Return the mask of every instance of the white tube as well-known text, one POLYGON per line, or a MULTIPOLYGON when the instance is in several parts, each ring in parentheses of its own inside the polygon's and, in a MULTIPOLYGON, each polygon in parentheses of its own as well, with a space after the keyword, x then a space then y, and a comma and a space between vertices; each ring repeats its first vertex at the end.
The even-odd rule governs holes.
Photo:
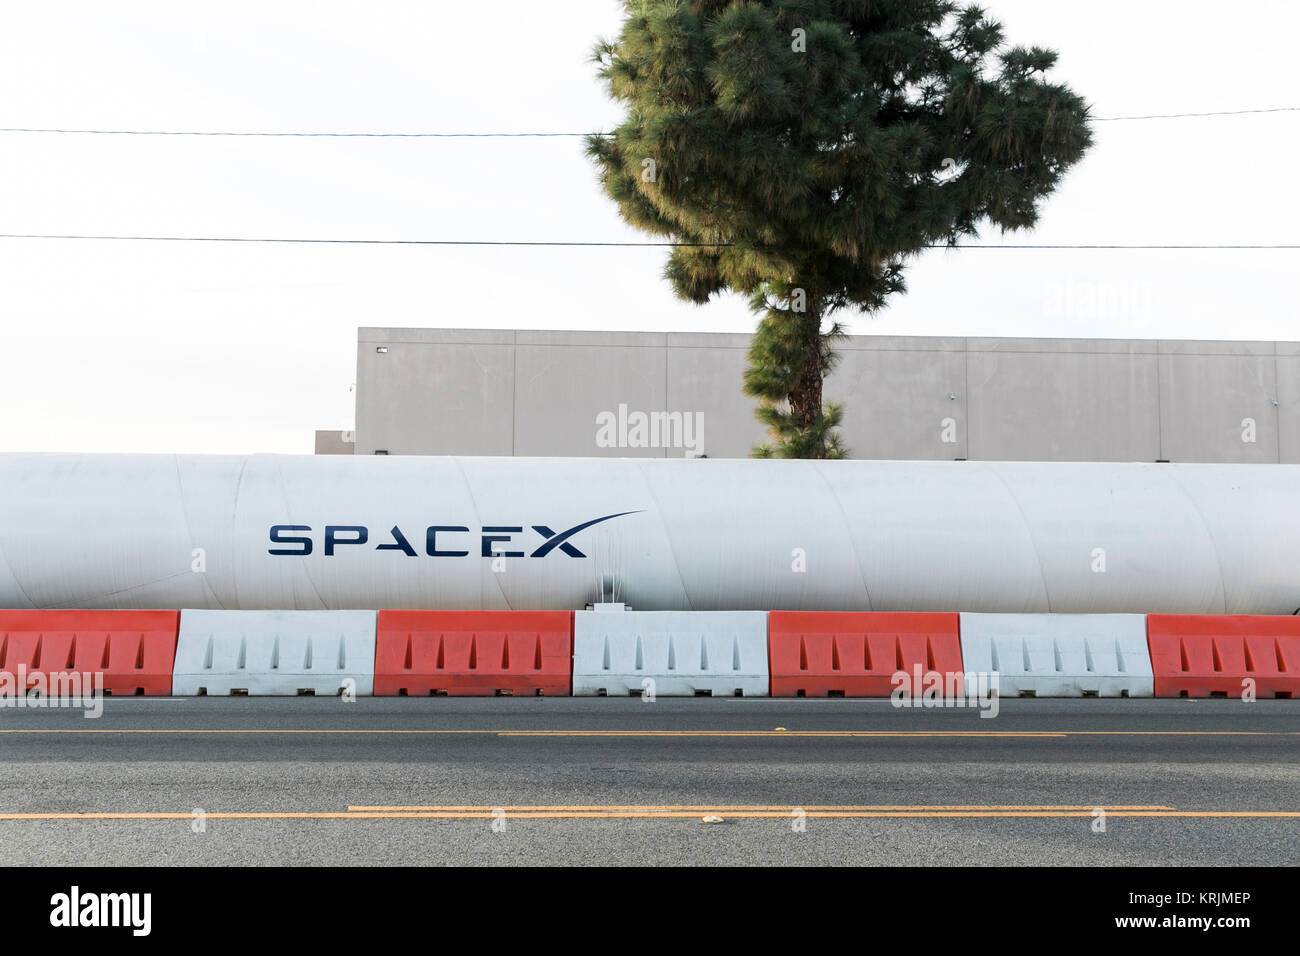
POLYGON ((321 609, 422 608, 579 609, 596 597, 602 577, 617 582, 617 599, 643 610, 783 609, 1047 612, 1293 613, 1300 605, 1300 466, 1148 464, 697 460, 0 455, 0 607, 321 609), (484 547, 511 557, 482 557, 484 547))

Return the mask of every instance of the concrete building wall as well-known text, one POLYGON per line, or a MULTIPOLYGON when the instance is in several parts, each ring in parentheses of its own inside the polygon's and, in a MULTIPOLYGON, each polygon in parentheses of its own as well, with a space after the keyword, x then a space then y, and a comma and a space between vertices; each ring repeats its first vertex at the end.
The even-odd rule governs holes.
POLYGON ((1278 342, 1277 347, 1276 367, 1277 371, 1278 403, 1279 458, 1282 462, 1293 463, 1300 462, 1300 343, 1278 342))
POLYGON ((971 422, 971 457, 988 460, 1051 460, 1156 461, 1160 459, 1160 434, 1158 362, 1151 343, 1098 340, 971 339, 966 354, 971 422))
MULTIPOLYGON (((1223 462, 1278 462, 1280 458, 1279 428, 1286 427, 1279 414, 1276 344, 1259 342, 1175 342, 1160 342, 1161 422, 1162 458, 1174 461, 1223 462), (1242 436, 1253 422, 1255 442, 1244 442, 1242 436)), ((1290 433, 1295 434, 1298 421, 1292 416, 1289 421, 1290 433)))
MULTIPOLYGON (((1300 462, 1300 343, 851 336, 841 345, 841 363, 827 383, 827 400, 845 405, 844 440, 851 457, 873 459, 1069 460, 1074 461, 1300 462)), ((754 402, 741 392, 748 334, 563 332, 364 328, 358 331, 356 454, 637 457, 746 457, 765 435, 753 414, 754 402), (653 447, 638 447, 637 415, 677 413, 703 428, 693 434, 665 433, 653 447)))
POLYGON ((634 410, 667 410, 666 337, 660 334, 629 334, 554 332, 519 332, 516 350, 516 391, 513 454, 521 456, 625 457, 627 449, 600 447, 596 442, 596 416, 603 410, 616 411, 621 403, 634 410))
POLYGON ((315 455, 353 455, 355 451, 355 441, 354 432, 335 430, 316 430, 315 435, 315 455))
POLYGON ((941 338, 853 336, 842 344, 840 364, 826 384, 825 401, 844 404, 845 416, 841 435, 851 457, 902 460, 936 460, 971 457, 969 442, 969 404, 966 400, 965 340, 941 338))

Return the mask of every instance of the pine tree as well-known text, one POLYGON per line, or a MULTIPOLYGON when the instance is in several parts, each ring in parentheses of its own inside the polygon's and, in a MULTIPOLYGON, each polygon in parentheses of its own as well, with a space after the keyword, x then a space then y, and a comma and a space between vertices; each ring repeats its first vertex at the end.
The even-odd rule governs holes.
POLYGON ((1088 106, 1077 94, 1046 79, 1057 54, 1039 47, 1005 47, 1002 28, 978 7, 938 0, 627 0, 620 38, 598 44, 594 56, 611 95, 628 107, 625 119, 611 137, 593 136, 586 143, 607 192, 630 224, 676 243, 664 272, 678 296, 701 305, 726 290, 747 294, 760 321, 750 349, 744 391, 759 400, 758 417, 768 426, 771 443, 754 450, 759 457, 828 458, 845 456, 837 431, 843 409, 822 404, 823 381, 836 364, 835 344, 844 332, 832 316, 844 307, 876 312, 905 287, 903 272, 908 260, 933 244, 955 244, 987 221, 1007 232, 1035 225, 1039 204, 1091 145, 1088 106))

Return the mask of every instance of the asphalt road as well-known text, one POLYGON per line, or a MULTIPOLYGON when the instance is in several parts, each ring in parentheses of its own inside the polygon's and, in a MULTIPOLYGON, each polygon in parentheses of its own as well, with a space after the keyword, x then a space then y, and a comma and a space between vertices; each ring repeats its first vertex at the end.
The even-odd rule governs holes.
POLYGON ((7 865, 368 864, 875 864, 1294 865, 1300 861, 1300 701, 1008 700, 994 720, 965 709, 897 710, 886 701, 839 700, 433 699, 185 699, 110 699, 97 721, 71 710, 0 709, 0 862, 7 865), (1102 833, 1095 809, 1107 809, 1102 833))

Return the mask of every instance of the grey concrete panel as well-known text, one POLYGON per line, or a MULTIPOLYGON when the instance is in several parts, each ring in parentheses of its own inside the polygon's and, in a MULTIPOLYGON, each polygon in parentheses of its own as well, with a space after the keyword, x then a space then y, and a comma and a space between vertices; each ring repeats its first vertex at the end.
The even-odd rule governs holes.
MULTIPOLYGON (((674 347, 667 350, 668 374, 667 409, 689 413, 699 413, 703 418, 703 452, 710 458, 748 458, 752 448, 765 440, 765 427, 754 416, 758 401, 743 394, 743 374, 747 364, 747 336, 728 336, 742 341, 725 347, 674 347)), ((681 452, 668 451, 669 456, 681 456, 681 452)))
POLYGON ((1279 449, 1281 463, 1300 464, 1300 343, 1278 343, 1276 365, 1277 384, 1279 449))
POLYGON ((1084 350, 1026 351, 999 348, 968 353, 968 388, 970 395, 970 458, 984 460, 1156 461, 1159 457, 1157 358, 1152 354, 1084 350))
MULTIPOLYGON (((1273 402, 1277 396, 1276 361, 1271 344, 1267 354, 1237 352, 1180 350, 1160 355, 1160 370, 1162 458, 1177 462, 1239 463, 1278 463, 1278 414, 1273 402)), ((1261 343, 1212 343, 1216 345, 1257 345, 1261 343)))
POLYGON ((924 350, 889 348, 844 348, 840 364, 826 384, 826 400, 844 405, 843 439, 851 458, 899 460, 950 460, 968 457, 964 350, 924 350))
POLYGON ((314 453, 318 455, 354 455, 355 447, 354 432, 345 432, 338 430, 317 430, 315 434, 315 444, 314 453))
MULTIPOLYGON (((602 446, 598 445, 598 415, 620 416, 620 405, 626 420, 635 414, 671 411, 666 408, 666 359, 662 335, 656 344, 631 345, 521 344, 516 347, 515 454, 521 456, 666 457, 668 450, 663 447, 602 446)), ((630 427, 616 430, 616 441, 637 439, 630 427)))
POLYGON ((747 352, 753 336, 748 332, 736 333, 720 333, 674 332, 665 334, 666 345, 670 350, 683 349, 729 349, 747 352))
POLYGON ((1270 357, 1276 355, 1276 343, 1269 341, 1216 341, 1194 340, 1160 340, 1157 345, 1160 355, 1226 356, 1249 356, 1270 357))
POLYGON ((618 332, 547 330, 520 330, 515 333, 515 343, 521 347, 558 346, 589 347, 641 348, 663 349, 667 343, 666 333, 618 332))
POLYGON ((1091 354, 1110 354, 1127 355, 1158 354, 1158 340, 1074 339, 1027 338, 984 338, 976 337, 965 340, 967 349, 972 352, 995 352, 1091 354))
POLYGON ((382 327, 363 327, 358 330, 358 342, 363 344, 382 345, 396 343, 433 345, 456 344, 481 345, 514 345, 518 333, 514 330, 382 327))
POLYGON ((429 343, 404 335, 402 339, 359 341, 356 408, 357 424, 357 454, 370 455, 382 449, 392 454, 452 455, 513 455, 514 347, 506 343, 429 343))

